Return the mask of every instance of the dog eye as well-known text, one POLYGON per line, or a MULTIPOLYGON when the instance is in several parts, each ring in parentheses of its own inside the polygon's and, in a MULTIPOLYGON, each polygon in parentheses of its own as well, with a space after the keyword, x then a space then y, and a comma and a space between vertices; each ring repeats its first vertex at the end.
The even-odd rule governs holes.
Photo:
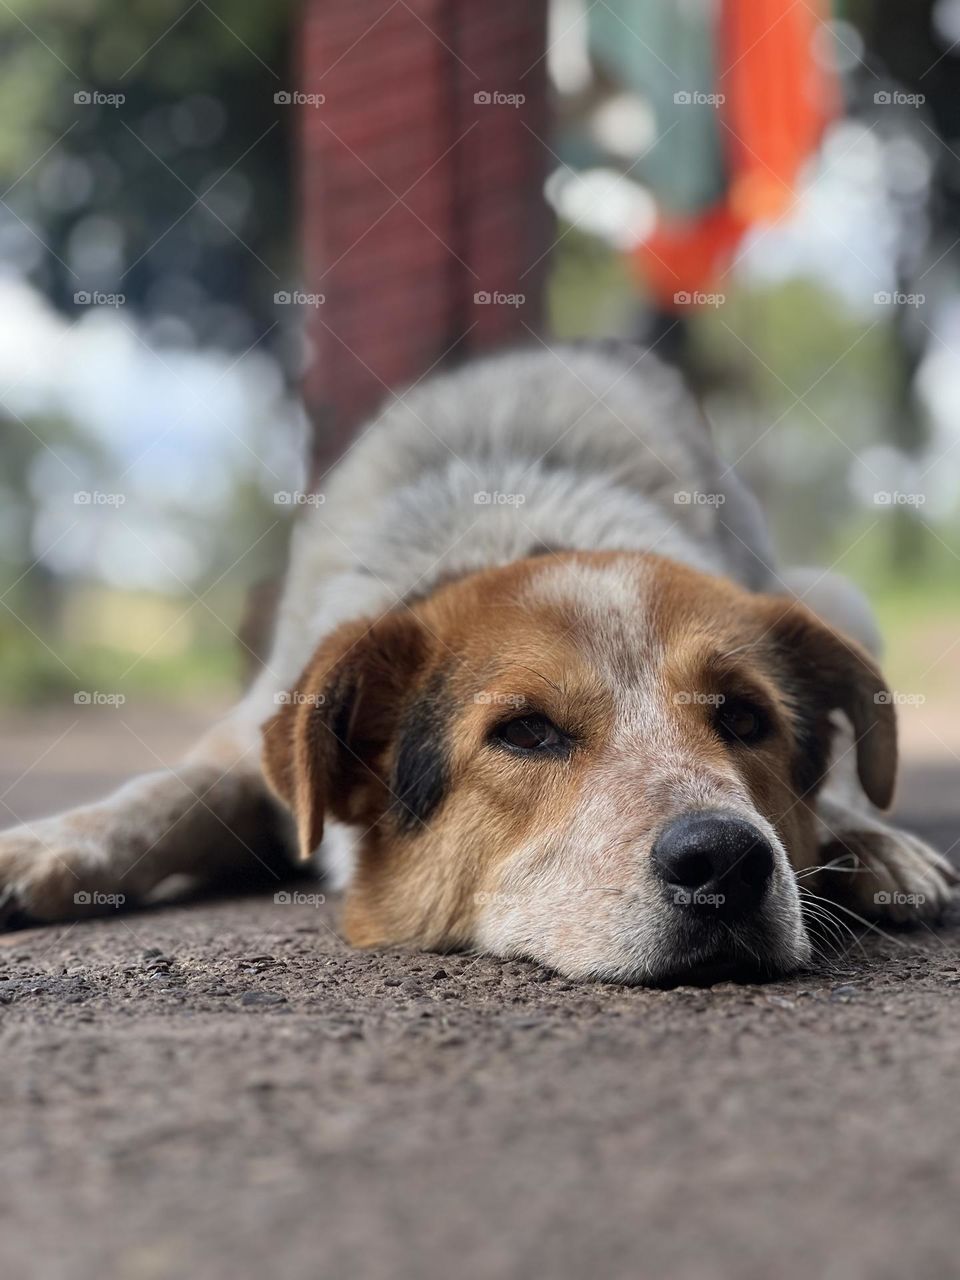
POLYGON ((722 736, 729 741, 747 745, 751 745, 759 741, 767 734, 768 722, 763 710, 747 701, 730 699, 719 708, 717 719, 717 727, 722 736))
POLYGON ((541 715, 527 715, 510 720, 498 725, 494 731, 495 740, 516 751, 525 753, 556 752, 564 749, 568 744, 568 740, 554 724, 546 717, 541 715))

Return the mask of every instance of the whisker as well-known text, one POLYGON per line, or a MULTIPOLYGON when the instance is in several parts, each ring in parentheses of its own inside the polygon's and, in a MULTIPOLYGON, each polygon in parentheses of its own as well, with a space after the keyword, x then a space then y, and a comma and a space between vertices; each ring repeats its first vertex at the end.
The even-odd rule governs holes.
POLYGON ((836 917, 819 904, 807 902, 801 902, 801 908, 804 916, 829 925, 833 930, 852 932, 850 926, 836 917))
POLYGON ((851 866, 842 864, 847 860, 847 855, 842 855, 828 863, 803 869, 795 873, 795 879, 800 880, 821 871, 834 871, 851 874, 863 874, 871 869, 860 865, 851 866))
POLYGON ((805 927, 809 928, 811 920, 822 927, 829 935, 839 954, 841 948, 845 942, 844 933, 849 935, 854 945, 859 945, 863 951, 860 940, 846 922, 839 920, 821 907, 811 903, 802 903, 805 927))
POLYGON ((833 908, 838 905, 813 893, 802 886, 798 886, 801 897, 801 909, 804 915, 809 915, 830 929, 839 942, 843 942, 843 933, 847 934, 866 956, 861 940, 847 922, 838 918, 833 908))
POLYGON ((805 926, 814 946, 815 952, 821 957, 825 959, 839 958, 841 954, 840 945, 836 938, 818 933, 816 929, 809 921, 805 921, 805 926))
POLYGON ((759 954, 747 941, 732 930, 723 920, 718 921, 732 939, 736 947, 747 951, 747 952, 756 963, 758 969, 763 970, 765 966, 759 954))
POLYGON ((815 900, 826 904, 832 909, 839 910, 850 916, 867 929, 876 933, 881 937, 897 946, 909 951, 911 949, 908 944, 882 929, 877 925, 846 906, 814 894, 809 889, 802 889, 801 891, 808 894, 815 900))
POLYGON ((852 937, 856 937, 850 925, 816 904, 805 903, 803 909, 806 915, 830 928, 831 932, 838 936, 842 936, 845 932, 852 937))
POLYGON ((528 671, 546 684, 556 692, 562 696, 564 691, 559 685, 531 667, 521 663, 517 665, 523 669, 528 671))

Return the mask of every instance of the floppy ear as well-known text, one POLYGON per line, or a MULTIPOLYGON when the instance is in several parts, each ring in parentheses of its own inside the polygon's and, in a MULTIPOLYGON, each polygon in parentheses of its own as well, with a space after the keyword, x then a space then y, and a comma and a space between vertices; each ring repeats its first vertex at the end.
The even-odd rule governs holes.
POLYGON ((826 716, 833 709, 841 709, 851 722, 855 736, 858 778, 868 799, 879 808, 886 809, 892 803, 897 771, 897 731, 893 696, 883 676, 871 657, 855 642, 828 628, 813 612, 801 604, 774 597, 766 597, 763 608, 779 655, 788 672, 786 688, 799 714, 826 716))
POLYGON ((338 628, 321 645, 292 690, 282 695, 280 709, 263 727, 262 765, 268 785, 293 813, 297 826, 300 861, 307 861, 321 844, 325 812, 346 820, 360 820, 389 799, 383 764, 400 717, 404 698, 427 654, 427 635, 410 614, 388 614, 371 624, 367 619, 338 628))

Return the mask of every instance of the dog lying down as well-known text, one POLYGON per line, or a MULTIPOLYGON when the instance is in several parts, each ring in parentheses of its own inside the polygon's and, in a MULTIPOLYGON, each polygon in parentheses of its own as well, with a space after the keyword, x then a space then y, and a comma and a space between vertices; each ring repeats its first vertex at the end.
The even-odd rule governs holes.
POLYGON ((280 837, 298 859, 317 858, 344 898, 341 927, 356 946, 408 944, 427 949, 467 948, 535 959, 571 977, 656 984, 787 973, 807 964, 823 934, 823 898, 834 897, 861 916, 899 920, 937 915, 958 879, 942 856, 877 816, 892 800, 897 762, 894 703, 873 658, 877 644, 868 608, 854 590, 833 576, 778 571, 756 504, 714 452, 707 427, 676 376, 647 356, 562 347, 487 359, 420 385, 382 411, 334 471, 322 505, 306 507, 296 530, 272 655, 250 692, 175 770, 138 777, 105 801, 0 834, 0 875, 6 912, 42 922, 79 916, 101 894, 141 900, 176 873, 211 881, 265 856, 280 837))

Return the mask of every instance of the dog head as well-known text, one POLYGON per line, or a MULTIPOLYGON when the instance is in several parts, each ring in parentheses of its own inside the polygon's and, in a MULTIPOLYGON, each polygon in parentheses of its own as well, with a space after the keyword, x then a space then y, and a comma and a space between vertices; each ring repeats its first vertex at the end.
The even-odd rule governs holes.
POLYGON ((345 906, 346 935, 358 945, 408 942, 427 948, 465 946, 538 960, 569 976, 667 983, 742 971, 779 973, 801 966, 810 956, 794 873, 817 862, 813 798, 828 764, 834 710, 844 712, 854 728, 859 779, 871 802, 888 806, 896 769, 895 721, 882 678, 865 653, 824 626, 800 603, 752 593, 647 553, 571 553, 523 561, 468 577, 380 618, 344 625, 325 640, 277 715, 265 726, 264 765, 268 781, 294 814, 305 858, 320 844, 325 814, 363 832, 345 906))

